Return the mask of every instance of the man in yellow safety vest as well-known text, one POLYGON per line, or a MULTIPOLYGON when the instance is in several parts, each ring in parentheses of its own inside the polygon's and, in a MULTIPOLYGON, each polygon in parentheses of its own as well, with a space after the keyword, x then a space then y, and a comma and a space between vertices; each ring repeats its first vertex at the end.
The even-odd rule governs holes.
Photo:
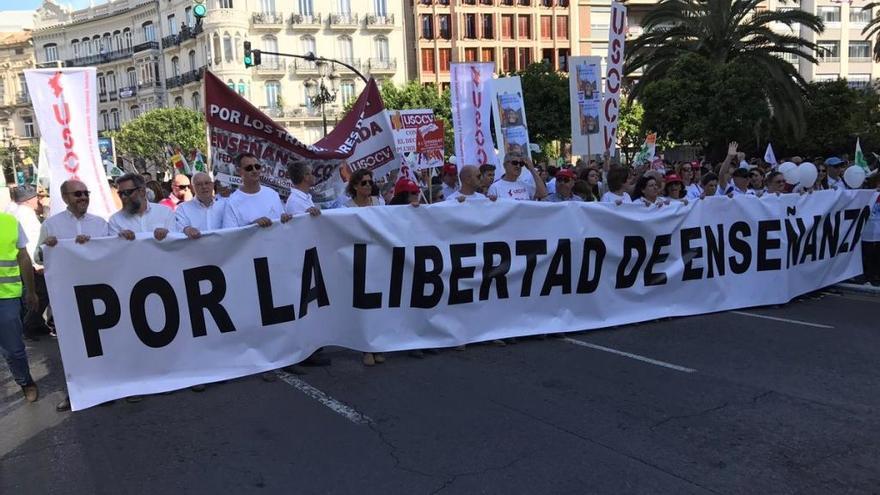
POLYGON ((28 239, 17 219, 8 213, 0 213, 0 352, 6 360, 16 383, 21 386, 25 397, 30 402, 35 402, 39 395, 38 388, 30 374, 27 356, 23 340, 23 327, 21 317, 21 298, 23 291, 22 279, 26 288, 26 304, 30 307, 36 307, 38 301, 34 286, 34 275, 32 262, 27 250, 28 239))

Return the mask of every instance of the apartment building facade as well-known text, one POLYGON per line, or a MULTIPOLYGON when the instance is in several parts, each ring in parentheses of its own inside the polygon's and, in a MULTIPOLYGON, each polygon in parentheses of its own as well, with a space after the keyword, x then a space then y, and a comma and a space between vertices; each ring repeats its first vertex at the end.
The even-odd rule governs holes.
POLYGON ((433 83, 441 88, 448 86, 450 63, 462 61, 495 62, 497 72, 501 74, 519 71, 533 63, 542 61, 561 71, 567 70, 569 56, 577 54, 577 37, 572 31, 577 22, 570 17, 572 8, 570 0, 408 0, 414 22, 415 52, 412 56, 415 70, 413 76, 423 83, 433 83))
POLYGON ((35 64, 34 53, 30 32, 23 32, 0 33, 0 146, 22 148, 30 145, 40 136, 36 125, 31 102, 24 76, 24 70, 34 68, 35 64))
POLYGON ((38 67, 62 66, 67 67, 96 66, 98 74, 99 128, 111 131, 153 108, 180 106, 202 111, 203 102, 202 77, 208 69, 307 143, 322 137, 322 115, 311 94, 322 83, 338 96, 324 108, 331 127, 348 101, 356 97, 365 84, 351 70, 311 63, 302 60, 264 56, 262 65, 249 69, 244 67, 243 42, 250 41, 254 49, 299 54, 311 52, 319 56, 340 59, 380 81, 406 82, 406 66, 402 3, 391 0, 295 0, 290 13, 276 8, 275 0, 208 0, 208 15, 198 24, 192 13, 192 0, 118 0, 74 12, 49 0, 37 11, 33 40, 38 67))

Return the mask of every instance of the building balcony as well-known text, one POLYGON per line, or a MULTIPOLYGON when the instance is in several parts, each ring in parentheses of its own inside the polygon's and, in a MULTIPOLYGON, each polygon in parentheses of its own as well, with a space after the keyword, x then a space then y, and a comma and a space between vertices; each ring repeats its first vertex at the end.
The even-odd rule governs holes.
POLYGON ((201 67, 187 72, 182 75, 182 84, 186 85, 198 82, 200 82, 204 76, 204 74, 206 69, 205 65, 201 67))
MULTIPOLYGON (((360 58, 339 58, 338 60, 351 66, 359 70, 362 66, 362 62, 360 58)), ((338 71, 348 73, 352 73, 351 69, 341 65, 337 64, 332 64, 333 68, 338 71)))
POLYGON ((179 87, 183 86, 182 76, 178 75, 167 78, 165 83, 166 89, 170 90, 179 87))
POLYGON ((28 92, 18 92, 16 95, 16 104, 20 105, 24 105, 32 103, 31 102, 31 98, 28 92))
POLYGON ((108 93, 108 97, 109 101, 115 101, 118 99, 118 95, 116 90, 113 90, 108 93))
POLYGON ((179 43, 178 35, 172 34, 162 38, 161 43, 163 49, 178 45, 179 43))
POLYGON ((291 28, 297 30, 320 30, 323 25, 322 14, 312 15, 307 15, 295 14, 291 16, 290 24, 291 22, 291 28))
POLYGON ((359 26, 359 18, 358 14, 331 14, 329 17, 329 28, 335 30, 348 30, 346 31, 356 30, 359 26))
POLYGON ((34 67, 38 69, 45 68, 58 68, 63 67, 63 61, 57 60, 53 61, 50 61, 38 63, 34 67))
POLYGON ((64 61, 64 67, 96 66, 96 65, 108 63, 119 60, 130 58, 133 53, 133 48, 124 48, 124 49, 93 55, 83 56, 70 59, 64 61))
POLYGON ((133 47, 133 53, 137 53, 142 51, 151 50, 159 50, 159 42, 155 41, 146 41, 148 42, 141 43, 133 47))
POLYGON ((295 59, 293 65, 295 74, 304 75, 317 75, 319 71, 318 63, 311 61, 299 59, 295 59))
POLYGON ((125 99, 132 98, 136 96, 138 92, 138 88, 135 86, 130 86, 128 87, 123 87, 119 89, 118 93, 120 99, 125 99))
POLYGON ((275 58, 270 58, 267 55, 267 59, 263 59, 261 64, 255 67, 255 75, 272 77, 270 76, 283 77, 287 72, 287 61, 275 58))
POLYGON ((276 31, 282 29, 285 23, 283 14, 276 12, 257 12, 252 15, 251 25, 254 30, 267 30, 276 31))
POLYGON ((283 117, 285 113, 283 108, 279 106, 260 106, 259 110, 268 116, 274 119, 281 118, 283 117))
POLYGON ((107 102, 108 100, 108 96, 105 90, 104 92, 98 92, 99 102, 107 102))
POLYGON ((394 29, 395 25, 394 23, 395 19, 393 14, 386 16, 368 15, 365 19, 365 25, 368 30, 385 31, 394 29))
POLYGON ((142 92, 151 90, 158 87, 161 87, 161 81, 145 81, 147 82, 142 82, 138 84, 138 90, 142 92))
POLYGON ((198 35, 203 32, 203 27, 202 23, 197 23, 195 27, 191 27, 187 25, 183 25, 179 34, 177 43, 180 44, 186 43, 188 41, 197 39, 198 35))
POLYGON ((397 69, 396 59, 392 58, 393 59, 370 58, 368 64, 368 69, 371 74, 394 74, 397 69))

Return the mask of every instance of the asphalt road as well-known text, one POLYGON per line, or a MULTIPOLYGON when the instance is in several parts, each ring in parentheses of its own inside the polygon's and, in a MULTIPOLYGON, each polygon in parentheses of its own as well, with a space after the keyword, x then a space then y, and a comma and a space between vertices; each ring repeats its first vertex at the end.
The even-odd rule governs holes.
POLYGON ((569 335, 567 339, 530 340, 501 348, 483 344, 418 360, 399 353, 373 368, 362 367, 358 353, 331 348, 332 367, 311 369, 303 378, 284 374, 273 384, 251 377, 213 386, 203 393, 184 391, 72 413, 54 412, 63 391, 56 343, 47 339, 29 345, 33 371, 42 389, 41 401, 26 405, 4 365, 0 374, 0 494, 218 494, 223 493, 356 494, 745 493, 880 493, 880 365, 880 298, 860 295, 829 295, 776 308, 762 308, 661 321, 569 335))

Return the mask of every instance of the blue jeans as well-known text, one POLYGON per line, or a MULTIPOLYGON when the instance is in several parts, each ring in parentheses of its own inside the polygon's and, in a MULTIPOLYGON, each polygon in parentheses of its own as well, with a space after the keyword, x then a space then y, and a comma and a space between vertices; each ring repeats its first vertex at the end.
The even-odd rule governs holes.
POLYGON ((21 319, 21 303, 19 299, 0 299, 0 354, 5 358, 16 383, 23 387, 34 382, 30 374, 27 356, 24 343, 22 338, 23 332, 23 327, 21 319))

